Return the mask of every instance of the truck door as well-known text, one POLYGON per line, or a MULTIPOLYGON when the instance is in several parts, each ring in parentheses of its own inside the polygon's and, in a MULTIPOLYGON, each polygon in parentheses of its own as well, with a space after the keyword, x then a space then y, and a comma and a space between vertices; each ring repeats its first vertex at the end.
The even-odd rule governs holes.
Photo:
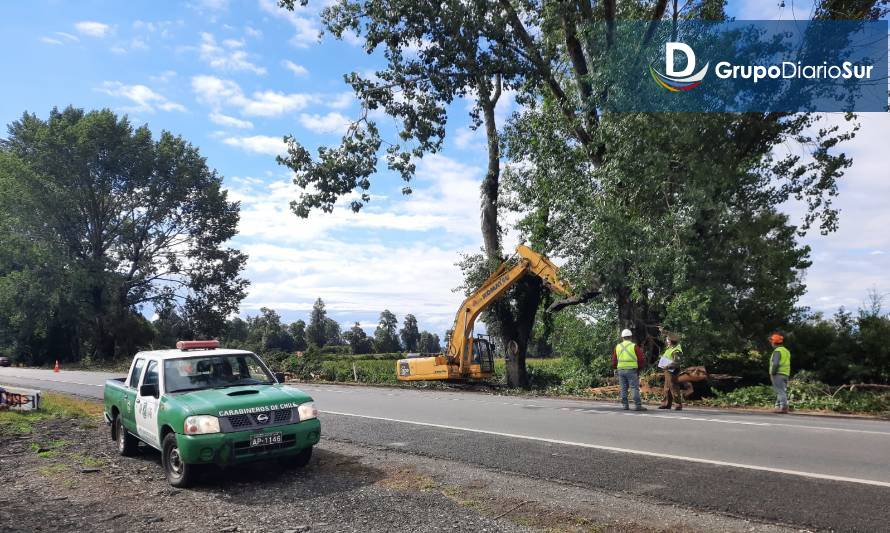
POLYGON ((135 433, 137 432, 135 413, 135 401, 139 383, 142 376, 142 372, 145 367, 145 358, 136 358, 127 381, 127 387, 121 389, 122 396, 120 406, 123 425, 129 431, 135 433))
POLYGON ((142 388, 146 385, 154 385, 156 390, 160 391, 158 362, 154 360, 149 360, 139 388, 137 388, 135 405, 137 433, 142 441, 160 450, 158 430, 158 410, 159 400, 153 394, 142 395, 142 388))

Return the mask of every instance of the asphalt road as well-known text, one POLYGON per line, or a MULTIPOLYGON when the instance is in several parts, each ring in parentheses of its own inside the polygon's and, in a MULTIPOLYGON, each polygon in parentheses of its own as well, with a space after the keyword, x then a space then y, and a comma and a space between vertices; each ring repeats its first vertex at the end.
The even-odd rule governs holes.
MULTIPOLYGON (((890 530, 890 422, 862 419, 737 413, 704 409, 665 412, 651 409, 644 413, 625 412, 611 403, 538 398, 507 397, 473 393, 305 384, 299 386, 311 394, 322 411, 323 433, 329 438, 398 449, 414 453, 457 460, 496 469, 609 490, 617 490, 674 503, 764 520, 825 529, 869 531, 890 530)), ((100 397, 104 380, 118 375, 104 373, 0 368, 0 383, 100 397)))

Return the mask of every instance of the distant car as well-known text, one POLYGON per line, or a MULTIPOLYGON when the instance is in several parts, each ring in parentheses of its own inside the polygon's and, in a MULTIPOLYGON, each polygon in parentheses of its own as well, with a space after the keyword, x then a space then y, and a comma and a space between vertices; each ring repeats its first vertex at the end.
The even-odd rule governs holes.
POLYGON ((11 365, 11 360, 7 357, 0 357, 0 367, 10 367, 11 365))

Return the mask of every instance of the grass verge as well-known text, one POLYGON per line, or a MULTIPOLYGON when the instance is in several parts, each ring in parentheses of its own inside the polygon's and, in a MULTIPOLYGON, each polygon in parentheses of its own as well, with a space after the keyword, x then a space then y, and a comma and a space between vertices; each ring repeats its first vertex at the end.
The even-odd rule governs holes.
POLYGON ((41 410, 21 412, 15 411, 0 411, 0 434, 6 433, 17 434, 27 434, 31 432, 35 423, 50 418, 81 419, 94 419, 101 416, 103 408, 101 402, 52 393, 42 393, 41 398, 41 410))

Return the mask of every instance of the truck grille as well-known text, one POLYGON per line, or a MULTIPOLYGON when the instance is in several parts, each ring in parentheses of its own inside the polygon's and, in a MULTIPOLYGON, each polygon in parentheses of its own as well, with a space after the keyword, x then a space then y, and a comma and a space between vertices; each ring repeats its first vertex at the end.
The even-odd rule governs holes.
POLYGON ((249 427, 253 425, 248 415, 236 415, 227 417, 229 422, 233 428, 237 429, 242 428, 249 427))
POLYGON ((253 421, 258 425, 267 425, 271 420, 271 413, 268 411, 264 412, 256 413, 252 414, 253 421))
POLYGON ((293 415, 293 409, 279 409, 277 410, 248 414, 242 414, 229 416, 221 418, 221 431, 225 432, 230 431, 239 431, 248 430, 252 428, 258 428, 291 423, 292 420, 297 421, 293 415))

